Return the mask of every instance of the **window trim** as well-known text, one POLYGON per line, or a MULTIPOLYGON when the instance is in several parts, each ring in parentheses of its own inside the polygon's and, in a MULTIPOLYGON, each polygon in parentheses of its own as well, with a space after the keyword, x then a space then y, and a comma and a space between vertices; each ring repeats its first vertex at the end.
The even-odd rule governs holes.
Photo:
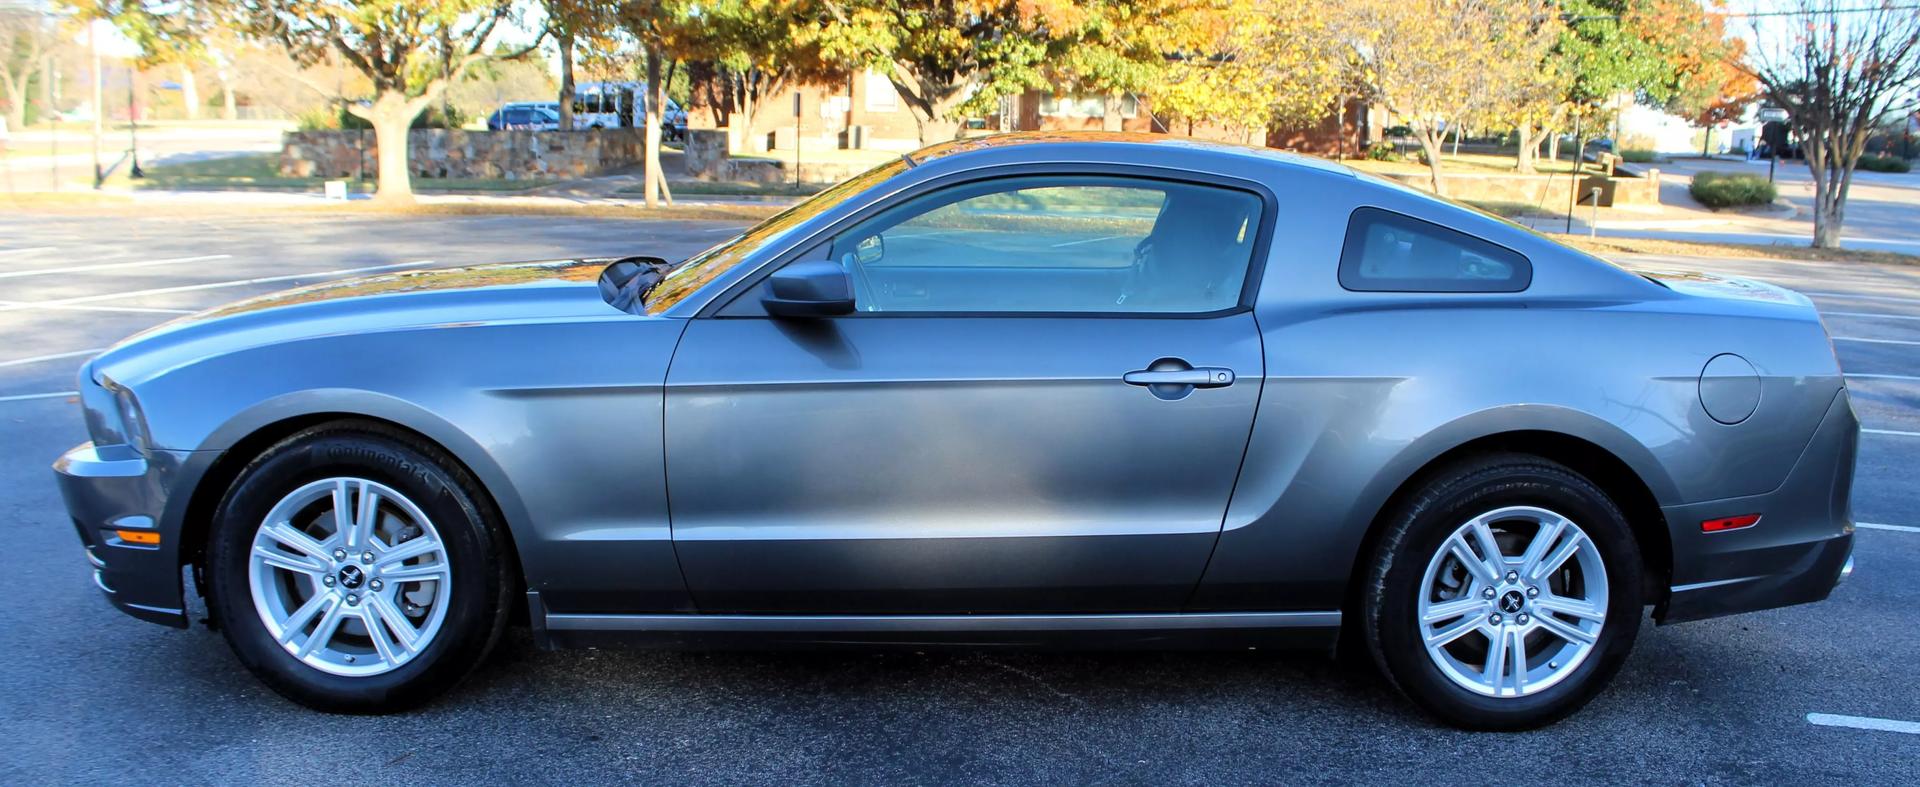
POLYGON ((1362 205, 1349 214, 1337 270, 1337 279, 1343 289, 1353 292, 1448 294, 1501 294, 1522 292, 1530 288, 1533 278, 1533 263, 1524 253, 1479 236, 1428 220, 1372 205, 1362 205), (1481 284, 1470 280, 1434 279, 1407 279, 1404 284, 1381 283, 1360 275, 1358 270, 1365 244, 1366 229, 1382 221, 1412 226, 1413 230, 1437 232, 1469 251, 1506 258, 1515 265, 1515 277, 1502 282, 1481 284))
POLYGON ((950 318, 1211 319, 1253 311, 1267 267, 1271 264, 1271 242, 1278 219, 1278 201, 1268 187, 1258 181, 1209 172, 1198 172, 1146 165, 1087 162, 1070 163, 1052 162, 999 165, 954 173, 913 184, 869 203, 794 243, 708 301, 694 314, 695 319, 776 319, 754 305, 750 314, 726 313, 735 302, 747 297, 772 273, 808 255, 841 234, 871 218, 932 191, 984 181, 1052 176, 1065 177, 1114 177, 1240 190, 1260 200, 1260 215, 1239 300, 1229 308, 1206 312, 1106 311, 925 311, 865 312, 810 318, 816 320, 950 318))

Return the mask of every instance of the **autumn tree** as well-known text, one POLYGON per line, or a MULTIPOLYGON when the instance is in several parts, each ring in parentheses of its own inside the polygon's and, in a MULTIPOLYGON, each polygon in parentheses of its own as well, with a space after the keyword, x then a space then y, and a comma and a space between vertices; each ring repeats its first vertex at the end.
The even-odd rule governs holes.
POLYGON ((1173 56, 1153 94, 1156 107, 1184 120, 1217 123, 1253 134, 1272 128, 1302 128, 1322 121, 1335 110, 1348 85, 1348 48, 1336 37, 1331 5, 1311 0, 1213 0, 1195 22, 1188 45, 1168 50, 1173 56))
MULTIPOLYGON (((253 37, 280 45, 301 65, 311 65, 333 55, 372 82, 372 101, 345 103, 346 111, 369 122, 375 133, 377 152, 378 202, 411 203, 413 198, 408 163, 408 132, 412 122, 473 64, 492 57, 518 58, 533 52, 548 33, 542 28, 531 45, 504 55, 493 54, 489 45, 500 26, 521 10, 505 0, 433 0, 429 2, 390 0, 239 0, 222 14, 253 37)), ((330 94, 328 87, 303 80, 311 89, 330 94)))
MULTIPOLYGON (((1913 98, 1920 85, 1920 14, 1903 4, 1883 0, 1866 6, 1841 8, 1828 0, 1791 0, 1789 16, 1766 18, 1788 20, 1789 30, 1755 29, 1756 46, 1743 61, 1743 67, 1762 85, 1769 101, 1787 111, 1789 124, 1802 145, 1814 184, 1814 248, 1838 248, 1852 175, 1874 125, 1913 98)), ((1756 20, 1756 29, 1768 23, 1756 20)))
POLYGON ((1210 0, 1082 0, 1072 4, 1062 4, 1046 22, 1052 32, 1049 47, 1059 54, 1047 57, 1045 70, 1053 89, 1100 96, 1104 104, 1103 118, 1105 130, 1119 131, 1122 127, 1121 103, 1125 96, 1157 91, 1166 83, 1170 66, 1169 53, 1196 51, 1213 43, 1215 12, 1210 0))
POLYGON ((55 20, 41 11, 23 6, 0 6, 0 89, 4 89, 9 126, 17 129, 25 126, 31 84, 37 73, 45 80, 44 68, 50 48, 55 44, 55 20))
POLYGON ((620 4, 615 0, 542 0, 549 30, 554 39, 557 50, 560 80, 558 98, 561 131, 571 131, 574 127, 574 108, 576 89, 576 58, 579 47, 586 46, 590 51, 605 52, 615 47, 612 38, 616 28, 620 4))
POLYGON ((885 74, 915 117, 922 145, 957 137, 966 113, 987 111, 1003 96, 1051 86, 1044 69, 1049 55, 1061 51, 1052 45, 1075 32, 1070 20, 1080 15, 1071 0, 810 0, 818 11, 796 31, 804 44, 817 48, 823 58, 852 70, 870 67, 885 74))
POLYGON ((1451 127, 1490 112, 1506 101, 1505 93, 1518 78, 1534 68, 1554 41, 1558 29, 1540 22, 1553 14, 1545 0, 1355 0, 1340 11, 1338 37, 1349 45, 1357 83, 1374 100, 1411 127, 1429 165, 1433 191, 1444 195, 1440 141, 1451 127))
POLYGON ((768 102, 798 83, 844 78, 847 64, 827 61, 820 52, 817 31, 823 8, 814 3, 791 0, 706 0, 692 15, 691 34, 678 37, 687 45, 686 58, 706 63, 720 92, 717 103, 726 116, 726 123, 736 128, 749 128, 768 102))

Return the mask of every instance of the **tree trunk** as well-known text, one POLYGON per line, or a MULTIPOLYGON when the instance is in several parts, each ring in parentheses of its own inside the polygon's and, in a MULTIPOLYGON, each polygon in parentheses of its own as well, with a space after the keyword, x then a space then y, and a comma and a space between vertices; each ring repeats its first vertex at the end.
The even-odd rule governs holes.
POLYGON ((186 63, 179 64, 181 93, 187 120, 198 120, 201 113, 201 106, 197 83, 194 72, 190 64, 186 63))
POLYGON ((26 124, 26 110, 25 87, 31 80, 32 70, 24 71, 17 79, 10 71, 0 70, 0 88, 4 88, 8 104, 7 119, 10 129, 23 131, 26 124))
POLYGON ((348 111, 368 121, 374 127, 377 162, 377 182, 376 203, 389 206, 414 204, 414 199, 408 162, 409 132, 412 121, 425 107, 432 104, 432 90, 426 95, 410 99, 399 92, 380 92, 370 107, 347 104, 348 111))
POLYGON ((1537 151, 1533 134, 1533 124, 1529 122, 1521 122, 1516 129, 1517 142, 1516 159, 1516 172, 1523 174, 1533 174, 1537 172, 1534 161, 1537 151))
POLYGON ((1557 132, 1556 128, 1549 130, 1549 159, 1553 161, 1558 161, 1560 153, 1560 136, 1557 132))
POLYGON ((1437 131, 1429 126, 1423 124, 1415 128, 1415 134, 1427 159, 1429 167, 1431 183, 1434 193, 1442 196, 1446 195, 1442 173, 1441 153, 1444 142, 1444 131, 1437 131))
POLYGON ((573 57, 574 37, 569 33, 560 33, 555 36, 559 54, 560 68, 560 83, 558 99, 559 107, 559 131, 572 131, 574 127, 574 95, 576 90, 573 57))
POLYGON ((222 115, 225 120, 232 121, 237 120, 237 109, 235 93, 230 83, 223 79, 221 84, 222 96, 222 115))
POLYGON ((645 113, 643 190, 646 207, 657 208, 662 199, 671 206, 672 202, 660 160, 661 138, 664 114, 666 86, 663 79, 662 55, 656 47, 648 47, 646 55, 647 89, 645 113))
POLYGON ((1118 132, 1123 130, 1123 119, 1120 112, 1121 101, 1118 92, 1109 92, 1104 97, 1103 120, 1103 131, 1118 132))

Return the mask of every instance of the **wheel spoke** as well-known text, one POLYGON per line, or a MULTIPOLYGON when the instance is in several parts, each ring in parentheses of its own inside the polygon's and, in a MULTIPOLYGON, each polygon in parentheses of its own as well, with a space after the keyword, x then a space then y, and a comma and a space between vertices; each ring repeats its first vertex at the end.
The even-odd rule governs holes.
POLYGON ((1532 577, 1536 568, 1543 558, 1561 537, 1571 523, 1563 517, 1556 517, 1550 522, 1543 522, 1528 545, 1521 559, 1521 571, 1524 575, 1532 577))
POLYGON ((1544 611, 1555 612, 1596 622, 1604 621, 1605 612, 1587 601, 1546 594, 1535 600, 1535 606, 1544 611))
POLYGON ((1503 633, 1497 631, 1489 634, 1489 647, 1483 667, 1481 681, 1494 689, 1496 694, 1505 684, 1505 676, 1509 638, 1503 633))
POLYGON ((423 535, 397 545, 377 557, 375 566, 396 568, 405 560, 424 555, 438 550, 440 545, 437 540, 423 535))
POLYGON ((325 545, 293 526, 290 522, 282 521, 261 528, 260 534, 287 548, 323 561, 328 557, 325 545))
POLYGON ((1504 573, 1505 558, 1494 535, 1485 519, 1475 519, 1471 527, 1477 545, 1480 549, 1486 563, 1496 576, 1504 573))
POLYGON ((1481 626, 1482 622, 1478 616, 1464 617, 1447 626, 1433 630, 1425 635, 1425 645, 1430 649, 1442 648, 1468 633, 1475 630, 1481 626))
POLYGON ((1470 596, 1433 604, 1427 608, 1422 616, 1422 623, 1427 624, 1439 623, 1466 614, 1476 615, 1487 610, 1491 602, 1475 596, 1470 596))
POLYGON ((354 522, 358 548, 365 549, 372 544, 378 524, 378 511, 379 495, 369 484, 361 483, 358 489, 358 504, 354 522))
POLYGON ((330 642, 345 616, 342 609, 343 605, 336 602, 329 607, 312 634, 302 643, 296 655, 303 659, 330 642))
POLYGON ((368 633, 370 639, 381 659, 391 665, 396 665, 405 660, 406 655, 381 622, 378 614, 367 606, 363 606, 357 614, 368 633))
POLYGON ((1516 627, 1506 631, 1504 636, 1511 641, 1506 649, 1513 663, 1512 678, 1512 684, 1516 694, 1525 694, 1528 657, 1525 640, 1525 632, 1522 628, 1516 627))
POLYGON ((380 571, 379 576, 385 581, 390 583, 425 582, 446 579, 447 567, 443 562, 408 566, 398 566, 380 571))
POLYGON ((383 595, 374 595, 370 597, 368 606, 388 625, 396 639, 396 645, 403 656, 410 656, 417 646, 418 632, 410 621, 393 605, 392 601, 383 595))
POLYGON ((1448 548, 1455 558, 1462 564, 1463 568, 1485 585, 1497 585, 1500 577, 1489 564, 1474 554, 1464 539, 1457 534, 1448 541, 1448 548))
POLYGON ((282 626, 282 630, 279 640, 282 645, 289 643, 305 629, 307 624, 330 603, 336 603, 330 593, 317 593, 311 597, 298 609, 291 614, 282 626))
POLYGON ((1532 581, 1539 581, 1559 570, 1585 543, 1585 538, 1582 534, 1574 533, 1565 538, 1548 556, 1535 565, 1529 576, 1532 581))
POLYGON ((300 555, 295 555, 266 547, 255 545, 252 554, 259 560, 272 567, 318 578, 327 570, 325 564, 316 559, 300 555))
POLYGON ((1533 618, 1539 623, 1540 627, 1573 644, 1581 645, 1593 643, 1597 638, 1595 634, 1591 634, 1552 615, 1542 614, 1533 618))
POLYGON ((345 547, 350 550, 358 548, 356 528, 353 518, 354 509, 352 505, 350 479, 341 478, 335 481, 331 496, 334 516, 335 536, 343 539, 345 547))

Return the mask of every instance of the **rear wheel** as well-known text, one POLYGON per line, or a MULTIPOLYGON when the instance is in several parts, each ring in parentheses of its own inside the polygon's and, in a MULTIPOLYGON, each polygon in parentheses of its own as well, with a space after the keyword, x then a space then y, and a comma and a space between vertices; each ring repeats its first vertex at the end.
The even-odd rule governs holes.
POLYGON ((1608 682, 1632 646, 1641 619, 1640 557, 1629 527, 1617 506, 1593 483, 1561 465, 1533 457, 1507 454, 1460 465, 1434 476, 1392 516, 1368 575, 1362 625, 1377 664, 1404 693, 1431 713, 1455 725, 1479 729, 1525 729, 1550 723, 1582 707, 1608 682))
POLYGON ((210 608, 240 660, 277 692, 316 709, 343 712, 386 712, 424 702, 465 676, 483 658, 503 628, 510 585, 502 550, 504 535, 472 480, 442 451, 396 430, 368 424, 317 426, 275 444, 242 471, 217 512, 209 550, 210 608))

